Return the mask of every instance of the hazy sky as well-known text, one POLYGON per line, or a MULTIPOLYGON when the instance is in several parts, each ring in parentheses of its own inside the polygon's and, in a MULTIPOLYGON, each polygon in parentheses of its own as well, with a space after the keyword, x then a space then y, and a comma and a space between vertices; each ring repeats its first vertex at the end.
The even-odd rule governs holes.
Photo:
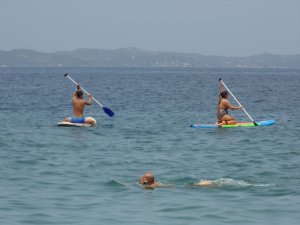
POLYGON ((87 48, 112 49, 128 47, 134 47, 146 50, 188 52, 209 55, 238 56, 245 56, 262 53, 289 54, 300 54, 300 0, 0 0, 0 50, 7 50, 23 48, 49 52, 87 48))

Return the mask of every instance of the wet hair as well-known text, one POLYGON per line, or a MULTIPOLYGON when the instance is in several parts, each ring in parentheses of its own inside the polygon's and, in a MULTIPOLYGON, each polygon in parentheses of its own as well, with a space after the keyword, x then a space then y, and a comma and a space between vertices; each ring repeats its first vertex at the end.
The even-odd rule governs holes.
POLYGON ((154 177, 152 173, 146 173, 140 178, 142 179, 146 179, 146 181, 143 181, 142 184, 145 185, 150 185, 154 183, 155 181, 154 177))
POLYGON ((152 177, 148 177, 149 183, 151 184, 155 182, 154 176, 150 176, 152 177))
POLYGON ((82 89, 81 91, 80 89, 76 91, 76 97, 79 98, 83 96, 83 94, 82 89))

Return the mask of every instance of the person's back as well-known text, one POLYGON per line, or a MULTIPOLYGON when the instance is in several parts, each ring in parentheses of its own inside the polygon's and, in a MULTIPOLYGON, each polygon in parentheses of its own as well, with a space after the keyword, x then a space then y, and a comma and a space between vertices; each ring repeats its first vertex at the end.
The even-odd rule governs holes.
POLYGON ((83 117, 84 110, 86 103, 84 99, 82 98, 84 97, 78 98, 77 96, 73 96, 73 101, 72 99, 73 107, 73 113, 75 117, 83 117))
POLYGON ((218 111, 222 111, 223 110, 227 112, 229 107, 228 108, 229 102, 227 99, 223 98, 219 101, 221 102, 218 104, 218 111))
POLYGON ((77 91, 73 93, 72 101, 73 107, 73 117, 69 117, 65 119, 66 122, 77 123, 89 123, 93 125, 96 123, 94 119, 89 117, 84 118, 84 111, 85 105, 91 105, 92 103, 92 95, 89 94, 88 97, 88 101, 85 101, 83 97, 83 93, 81 89, 80 90, 80 85, 77 86, 77 91))

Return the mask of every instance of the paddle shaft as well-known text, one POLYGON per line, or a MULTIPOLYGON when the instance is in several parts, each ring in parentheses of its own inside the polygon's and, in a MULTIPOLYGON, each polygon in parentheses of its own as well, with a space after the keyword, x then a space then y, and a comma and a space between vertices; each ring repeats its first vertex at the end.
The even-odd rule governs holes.
MULTIPOLYGON (((239 106, 243 106, 241 104, 233 94, 230 90, 225 84, 223 81, 223 80, 220 79, 220 81, 222 84, 228 91, 235 100, 239 105, 239 106)), ((253 123, 256 125, 256 123, 253 119, 245 109, 244 107, 242 108, 243 110, 253 123)))
MULTIPOLYGON (((67 77, 75 84, 77 85, 79 84, 75 82, 69 75, 64 75, 67 77)), ((99 105, 103 108, 103 105, 99 102, 93 97, 91 98, 99 105)), ((85 89, 81 87, 81 91, 82 89, 88 96, 89 94, 85 89)))

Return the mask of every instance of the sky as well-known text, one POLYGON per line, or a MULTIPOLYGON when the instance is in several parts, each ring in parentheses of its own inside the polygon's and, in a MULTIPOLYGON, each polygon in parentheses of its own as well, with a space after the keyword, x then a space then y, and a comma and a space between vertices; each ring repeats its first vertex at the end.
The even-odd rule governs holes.
POLYGON ((247 56, 264 53, 283 54, 300 54, 300 0, 0 0, 0 50, 25 49, 31 49, 44 52, 52 52, 70 50, 81 48, 113 49, 132 47, 153 51, 164 51, 190 53, 197 53, 205 55, 236 56, 247 56))

